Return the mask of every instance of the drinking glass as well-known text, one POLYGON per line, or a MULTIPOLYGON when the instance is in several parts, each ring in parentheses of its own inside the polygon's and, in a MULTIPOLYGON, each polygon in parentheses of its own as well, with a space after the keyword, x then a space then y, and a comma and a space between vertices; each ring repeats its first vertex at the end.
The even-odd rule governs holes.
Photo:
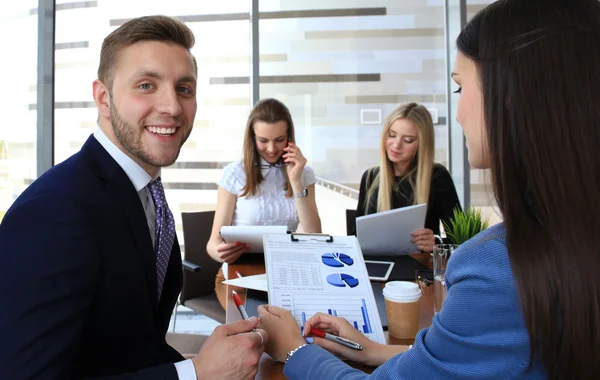
POLYGON ((441 309, 447 294, 445 274, 448 261, 453 252, 458 248, 458 245, 450 244, 438 244, 433 246, 433 266, 434 288, 434 313, 437 314, 441 309))

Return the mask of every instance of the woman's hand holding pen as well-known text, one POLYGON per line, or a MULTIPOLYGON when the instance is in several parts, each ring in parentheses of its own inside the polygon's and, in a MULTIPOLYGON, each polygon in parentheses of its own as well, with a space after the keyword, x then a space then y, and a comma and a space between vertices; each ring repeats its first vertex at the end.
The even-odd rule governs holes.
POLYGON ((286 309, 270 305, 262 305, 258 307, 259 321, 259 326, 269 334, 269 341, 265 346, 265 351, 276 360, 284 363, 288 352, 308 342, 315 344, 333 353, 359 363, 375 367, 379 366, 396 354, 406 351, 410 347, 406 346, 380 344, 370 340, 351 325, 345 319, 322 313, 317 313, 307 321, 304 327, 304 336, 308 337, 312 329, 319 329, 336 336, 344 338, 362 346, 362 350, 352 349, 338 343, 315 337, 305 339, 302 334, 293 315, 286 309))
POLYGON ((236 261, 244 252, 248 252, 251 248, 249 246, 243 243, 238 242, 234 242, 228 243, 223 242, 217 246, 217 252, 218 258, 220 262, 232 263, 236 261))
POLYGON ((379 362, 375 359, 371 361, 364 352, 368 347, 370 352, 376 352, 375 348, 380 345, 371 341, 352 327, 345 319, 333 317, 329 315, 319 313, 311 318, 304 327, 305 336, 309 336, 312 328, 320 328, 339 337, 345 338, 359 344, 363 350, 348 348, 339 343, 316 337, 305 339, 302 334, 293 315, 286 309, 270 305, 262 305, 258 307, 259 321, 259 326, 270 335, 269 343, 265 346, 265 351, 276 360, 284 362, 288 352, 308 342, 312 339, 314 343, 330 351, 355 361, 367 364, 379 362))
POLYGON ((282 156, 287 164, 286 170, 291 183, 294 188, 294 192, 298 193, 303 190, 302 177, 303 169, 307 161, 303 155, 299 147, 290 141, 284 149, 285 152, 282 156))
POLYGON ((317 328, 337 336, 348 339, 360 344, 364 350, 354 350, 339 344, 321 338, 313 337, 313 344, 318 345, 335 354, 356 362, 365 364, 371 366, 378 366, 383 362, 379 356, 379 352, 382 345, 372 341, 354 328, 346 319, 322 313, 317 313, 308 320, 304 327, 304 335, 308 336, 312 328, 317 328))
POLYGON ((306 343, 294 317, 288 310, 270 305, 262 305, 258 307, 259 322, 259 327, 265 330, 269 334, 270 340, 265 346, 265 351, 276 360, 282 362, 286 362, 286 357, 288 352, 306 343))

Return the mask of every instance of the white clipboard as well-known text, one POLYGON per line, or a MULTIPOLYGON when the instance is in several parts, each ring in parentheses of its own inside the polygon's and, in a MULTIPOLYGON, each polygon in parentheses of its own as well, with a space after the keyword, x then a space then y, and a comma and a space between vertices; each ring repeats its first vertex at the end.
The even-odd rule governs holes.
POLYGON ((355 236, 340 236, 301 234, 267 234, 264 238, 266 272, 268 277, 268 296, 269 304, 278 306, 291 311, 300 327, 313 315, 318 312, 328 313, 345 319, 358 330, 372 340, 382 344, 386 343, 379 313, 361 250, 355 236))

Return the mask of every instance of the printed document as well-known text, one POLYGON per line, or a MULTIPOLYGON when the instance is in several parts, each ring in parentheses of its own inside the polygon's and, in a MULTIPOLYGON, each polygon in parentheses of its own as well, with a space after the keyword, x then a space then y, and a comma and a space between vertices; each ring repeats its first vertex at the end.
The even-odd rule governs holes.
POLYGON ((326 242, 330 235, 294 235, 269 234, 264 237, 265 262, 268 279, 268 292, 269 304, 274 305, 290 310, 301 328, 308 319, 318 312, 321 312, 344 318, 359 331, 372 340, 384 344, 386 343, 377 306, 362 254, 354 236, 332 236, 333 242, 326 242), (292 237, 299 241, 292 241, 292 237))

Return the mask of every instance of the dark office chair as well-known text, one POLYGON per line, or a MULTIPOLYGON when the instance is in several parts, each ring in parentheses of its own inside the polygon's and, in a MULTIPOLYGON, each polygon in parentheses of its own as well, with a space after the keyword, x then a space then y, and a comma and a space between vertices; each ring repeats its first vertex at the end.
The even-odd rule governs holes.
POLYGON ((204 211, 202 212, 182 213, 183 230, 185 251, 183 265, 184 270, 182 291, 179 300, 180 304, 221 323, 225 323, 226 319, 225 311, 219 303, 214 290, 216 274, 222 265, 215 261, 208 255, 206 248, 211 232, 215 211, 204 211))
POLYGON ((346 209, 346 226, 347 234, 348 236, 352 235, 356 235, 356 221, 357 211, 353 209, 346 209))

